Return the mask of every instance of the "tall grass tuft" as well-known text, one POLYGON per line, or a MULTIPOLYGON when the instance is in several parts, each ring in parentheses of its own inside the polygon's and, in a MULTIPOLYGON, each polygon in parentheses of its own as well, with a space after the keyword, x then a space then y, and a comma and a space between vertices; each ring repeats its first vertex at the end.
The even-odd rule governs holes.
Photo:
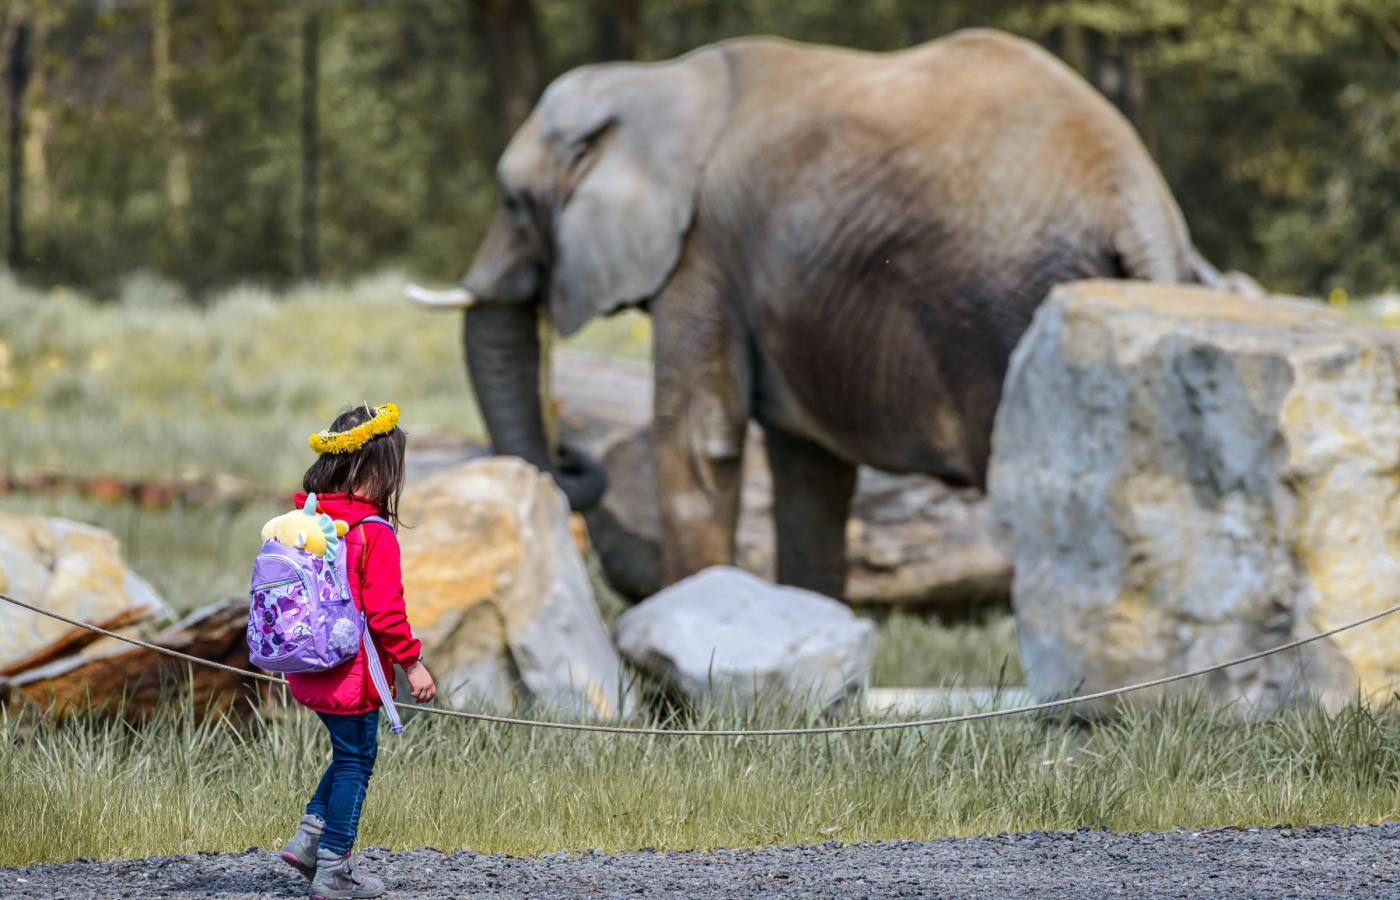
MULTIPOLYGON (((1129 830, 1308 822, 1368 822, 1395 818, 1400 791, 1400 715, 1357 704, 1334 715, 1307 705, 1244 721, 1234 711, 1181 697, 1130 708, 1114 722, 1084 728, 1059 718, 1018 717, 934 729, 803 738, 723 739, 617 737, 519 729, 419 715, 401 738, 383 734, 381 756, 364 814, 361 844, 533 854, 572 848, 695 848, 829 840, 924 839, 975 833, 1083 827, 1129 830)), ((274 846, 290 834, 328 756, 320 724, 298 711, 236 726, 224 720, 197 721, 177 705, 135 726, 97 719, 41 724, 27 736, 9 719, 0 727, 0 866, 81 857, 101 858, 274 846)), ((748 716, 751 726, 808 721, 799 711, 769 708, 748 716)), ((700 712, 694 726, 733 724, 712 712, 700 712)))
POLYGON ((969 620, 947 624, 936 619, 898 610, 880 618, 877 627, 876 653, 872 675, 872 687, 946 686, 969 687, 1002 687, 1024 684, 1024 673, 1017 643, 1014 617, 1005 611, 993 610, 969 620))

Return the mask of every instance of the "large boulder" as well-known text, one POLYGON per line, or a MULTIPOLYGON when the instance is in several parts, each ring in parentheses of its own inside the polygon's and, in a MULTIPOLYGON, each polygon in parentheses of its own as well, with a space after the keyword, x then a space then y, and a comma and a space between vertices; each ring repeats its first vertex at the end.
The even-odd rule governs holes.
MULTIPOLYGON (((1011 563, 993 542, 987 527, 985 500, 977 490, 954 489, 929 476, 894 475, 861 468, 847 531, 847 600, 854 605, 892 605, 928 607, 952 612, 1005 602, 1010 595, 1011 563)), ((662 589, 660 524, 649 428, 643 428, 614 443, 602 457, 609 474, 609 488, 599 506, 585 513, 592 537, 610 581, 624 594, 639 599, 662 589)), ((772 518, 772 486, 760 429, 752 427, 746 449, 740 519, 736 534, 736 566, 771 580, 775 575, 776 544, 772 518)))
POLYGON ((400 533, 405 593, 409 617, 425 647, 424 656, 449 703, 462 708, 486 705, 506 709, 518 701, 538 699, 601 718, 616 717, 623 696, 620 660, 601 619, 570 523, 567 500, 548 476, 516 458, 496 456, 418 478, 405 489, 400 506, 406 526, 400 533))
MULTIPOLYGON (((1254 300, 1190 288, 1084 281, 1059 287, 1046 302, 1014 355, 995 429, 990 489, 996 531, 1015 563, 1014 606, 1028 682, 1039 697, 1109 688, 1227 660, 1324 630, 1400 603, 1400 533, 1395 514, 1400 466, 1400 333, 1354 325, 1319 304, 1291 299, 1254 300)), ((1357 696, 1387 691, 1400 679, 1400 615, 1301 648, 1168 689, 1200 690, 1265 710, 1303 687, 1333 707, 1357 696)))
POLYGON ((775 586, 739 569, 715 566, 678 583, 621 615, 616 628, 618 646, 631 662, 694 702, 706 699, 743 704, 752 698, 776 695, 825 704, 842 699, 862 685, 873 660, 873 626, 839 602, 805 590, 775 586))
MULTIPOLYGON (((170 609, 145 582, 125 567, 121 559, 119 543, 110 533, 94 527, 60 519, 24 517, 0 513, 0 592, 67 617, 112 630, 173 618, 170 609)), ((95 634, 9 604, 0 603, 0 676, 10 676, 45 664, 77 651, 97 638, 95 634)))

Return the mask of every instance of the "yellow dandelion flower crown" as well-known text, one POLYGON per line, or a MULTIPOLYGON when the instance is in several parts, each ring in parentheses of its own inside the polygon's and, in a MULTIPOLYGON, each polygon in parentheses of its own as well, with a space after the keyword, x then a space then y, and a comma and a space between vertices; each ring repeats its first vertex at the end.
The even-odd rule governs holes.
POLYGON ((310 436, 309 441, 310 446, 318 455, 329 453, 336 454, 353 452, 358 450, 375 437, 388 433, 396 427, 400 414, 399 406, 392 403, 386 403, 373 409, 373 417, 368 421, 347 431, 341 432, 322 431, 310 436))

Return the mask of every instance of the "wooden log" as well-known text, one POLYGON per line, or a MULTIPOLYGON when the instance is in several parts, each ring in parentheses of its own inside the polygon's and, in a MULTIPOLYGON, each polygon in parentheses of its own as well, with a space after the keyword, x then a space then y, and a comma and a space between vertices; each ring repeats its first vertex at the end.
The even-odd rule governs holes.
MULTIPOLYGON (((229 711, 239 702, 256 699, 261 683, 236 674, 195 665, 105 637, 84 651, 14 676, 12 683, 37 705, 64 715, 98 709, 122 709, 125 714, 135 716, 148 714, 173 695, 191 698, 198 712, 229 711)), ((203 607, 150 640, 154 644, 251 672, 246 645, 247 601, 241 598, 232 598, 203 607)))

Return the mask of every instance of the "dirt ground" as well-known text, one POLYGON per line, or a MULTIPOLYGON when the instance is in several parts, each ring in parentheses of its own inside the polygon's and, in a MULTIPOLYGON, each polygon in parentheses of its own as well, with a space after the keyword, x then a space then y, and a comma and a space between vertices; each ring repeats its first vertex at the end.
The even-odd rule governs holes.
MULTIPOLYGON (((1210 830, 1120 835, 1089 831, 1015 834, 922 842, 891 842, 732 850, 608 854, 592 850, 531 859, 432 851, 390 852, 372 847, 361 854, 362 866, 387 881, 391 897, 441 900, 471 897, 514 898, 612 898, 645 896, 694 900, 752 896, 804 898, 1033 898, 1064 900, 1100 898, 1393 898, 1400 897, 1400 823, 1373 826, 1210 830)), ((56 865, 0 869, 0 896, 12 900, 112 898, 259 900, 305 896, 307 884, 263 849, 238 853, 212 853, 109 862, 79 860, 56 865)))

